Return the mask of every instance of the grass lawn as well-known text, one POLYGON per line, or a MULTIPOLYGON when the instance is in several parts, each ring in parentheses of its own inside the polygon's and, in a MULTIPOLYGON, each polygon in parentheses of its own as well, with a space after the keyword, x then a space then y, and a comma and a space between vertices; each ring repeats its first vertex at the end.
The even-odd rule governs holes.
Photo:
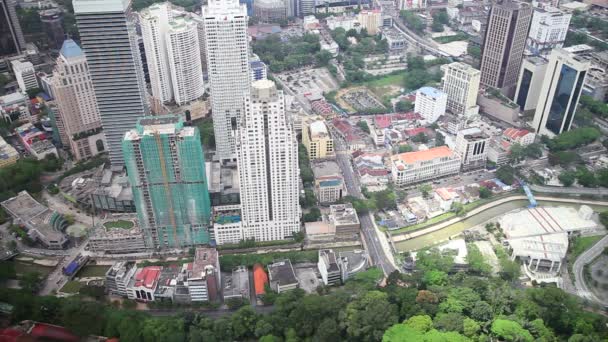
POLYGON ((60 290, 60 292, 67 293, 74 293, 74 294, 79 292, 80 288, 84 286, 84 284, 77 281, 68 281, 60 290))
POLYGON ((110 267, 109 265, 89 265, 84 267, 78 272, 77 276, 82 278, 87 277, 101 277, 105 276, 105 274, 110 267))
POLYGON ((604 236, 587 236, 585 237, 577 237, 573 240, 571 244, 568 252, 568 256, 569 262, 574 262, 578 256, 588 249, 592 246, 604 236))
POLYGON ((402 87, 402 86, 404 79, 404 74, 400 73, 402 74, 396 74, 388 75, 384 77, 374 80, 366 82, 365 84, 370 87, 384 87, 393 85, 396 86, 402 87))
POLYGON ((104 227, 111 229, 115 228, 124 229, 129 229, 133 227, 134 223, 130 221, 122 220, 118 220, 114 221, 111 221, 104 223, 104 227))
POLYGON ((15 271, 18 275, 25 274, 31 272, 37 272, 44 276, 48 275, 53 269, 52 267, 45 266, 32 263, 28 262, 20 261, 16 260, 18 261, 14 261, 15 271))

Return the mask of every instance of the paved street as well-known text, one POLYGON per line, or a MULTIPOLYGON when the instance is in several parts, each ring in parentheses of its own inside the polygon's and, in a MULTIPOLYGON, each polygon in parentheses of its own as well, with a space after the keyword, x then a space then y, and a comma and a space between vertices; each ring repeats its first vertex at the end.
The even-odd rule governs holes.
MULTIPOLYGON (((382 245, 377 231, 372 222, 371 214, 361 214, 360 212, 359 217, 361 225, 361 231, 367 247, 367 250, 373 263, 382 269, 386 276, 395 270, 395 268, 389 259, 382 245)), ((334 136, 334 140, 336 147, 336 152, 338 164, 342 170, 347 189, 348 194, 355 197, 364 198, 360 191, 360 187, 357 180, 351 165, 350 158, 346 147, 342 141, 338 138, 334 136)))
POLYGON ((573 267, 573 271, 575 278, 575 285, 578 296, 600 304, 606 306, 608 302, 599 299, 588 287, 584 279, 584 266, 592 261, 603 252, 604 248, 608 247, 608 234, 589 249, 579 256, 574 263, 573 267))

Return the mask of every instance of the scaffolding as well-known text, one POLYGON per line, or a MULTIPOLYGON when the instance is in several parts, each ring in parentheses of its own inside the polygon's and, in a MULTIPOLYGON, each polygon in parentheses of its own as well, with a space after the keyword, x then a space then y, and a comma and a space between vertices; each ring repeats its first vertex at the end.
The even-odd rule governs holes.
POLYGON ((209 243, 209 225, 211 212, 202 145, 200 141, 200 133, 197 128, 184 126, 183 120, 175 116, 159 116, 139 119, 136 129, 127 133, 123 142, 124 156, 128 174, 133 190, 134 199, 140 223, 147 243, 149 247, 162 248, 178 248, 209 243))

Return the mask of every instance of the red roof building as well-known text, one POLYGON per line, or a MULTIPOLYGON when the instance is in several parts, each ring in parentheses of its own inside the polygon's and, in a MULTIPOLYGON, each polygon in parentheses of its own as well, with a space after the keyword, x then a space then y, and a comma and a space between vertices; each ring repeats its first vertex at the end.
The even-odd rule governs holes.
POLYGON ((255 264, 253 268, 254 282, 255 291, 256 295, 257 296, 265 294, 265 287, 269 282, 268 276, 263 267, 261 264, 255 264))

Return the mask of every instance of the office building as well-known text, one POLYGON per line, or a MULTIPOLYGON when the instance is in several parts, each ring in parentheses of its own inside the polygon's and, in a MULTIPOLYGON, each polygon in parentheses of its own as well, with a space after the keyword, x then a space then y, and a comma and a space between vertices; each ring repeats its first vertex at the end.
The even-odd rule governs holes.
POLYGON ((370 35, 375 35, 379 33, 379 30, 382 25, 382 13, 380 9, 373 9, 371 10, 364 10, 360 11, 357 17, 358 21, 362 27, 360 28, 365 28, 370 35))
POLYGON ((236 155, 235 144, 236 131, 239 126, 241 117, 245 109, 245 98, 249 95, 250 83, 249 58, 249 51, 247 31, 248 19, 245 5, 236 0, 211 0, 202 9, 205 37, 208 75, 210 86, 214 131, 216 139, 216 153, 221 161, 233 159, 236 155))
POLYGON ((219 261, 219 256, 217 250, 213 248, 204 248, 200 247, 195 249, 195 256, 191 266, 191 271, 187 272, 186 284, 190 295, 190 302, 215 301, 219 300, 219 295, 221 287, 221 277, 219 261))
POLYGON ((53 9, 44 10, 39 12, 43 28, 47 35, 49 39, 49 44, 51 48, 56 49, 60 49, 62 46, 64 40, 66 39, 65 34, 63 27, 63 13, 60 9, 52 8, 53 9))
POLYGON ((176 116, 156 116, 138 120, 136 129, 126 132, 123 142, 124 157, 128 176, 132 189, 140 225, 143 230, 145 242, 148 247, 163 248, 177 248, 200 244, 209 243, 210 202, 202 147, 200 141, 200 134, 197 128, 184 126, 183 120, 176 116))
POLYGON ((532 19, 526 45, 527 50, 534 55, 547 56, 555 48, 562 48, 567 34, 570 21, 572 15, 569 13, 565 13, 556 8, 550 7, 535 8, 533 12, 532 19))
POLYGON ((429 123, 434 123, 441 115, 445 114, 447 103, 447 94, 433 87, 422 87, 416 93, 416 97, 414 111, 419 114, 429 123))
POLYGON ((356 211, 350 203, 344 204, 336 204, 330 206, 330 212, 327 219, 334 229, 336 238, 341 239, 356 239, 360 231, 360 221, 356 211))
POLYGON ((460 156, 462 167, 465 171, 471 169, 485 167, 490 137, 486 134, 476 127, 469 128, 459 131, 456 138, 456 143, 454 152, 460 156))
POLYGON ((341 264, 338 260, 333 250, 329 249, 323 249, 319 250, 318 267, 324 285, 340 285, 342 282, 342 273, 340 268, 341 264))
POLYGON ((105 277, 105 287, 109 294, 127 297, 127 287, 129 283, 137 271, 137 267, 135 266, 135 262, 131 261, 118 261, 106 272, 105 277))
POLYGON ((198 24, 188 16, 172 10, 170 3, 154 4, 140 12, 140 20, 152 92, 153 97, 162 103, 173 102, 180 106, 188 103, 202 96, 204 92, 198 24))
POLYGON ((26 93, 27 90, 39 88, 38 82, 33 64, 29 61, 23 62, 19 60, 12 60, 11 63, 14 74, 20 88, 21 92, 26 93))
POLYGON ((251 62, 250 60, 251 78, 251 82, 257 81, 259 80, 266 79, 267 77, 267 67, 265 63, 263 61, 259 60, 252 60, 251 62))
POLYGON ((302 17, 309 15, 313 15, 315 12, 315 0, 299 0, 299 16, 302 17))
POLYGON ((245 238, 253 238, 257 241, 279 240, 290 237, 300 229, 299 182, 298 151, 295 134, 285 113, 285 103, 282 91, 277 90, 274 82, 267 80, 253 82, 251 95, 246 99, 246 111, 241 123, 237 144, 238 157, 237 161, 240 183, 243 233, 245 238))
POLYGON ((273 263, 268 265, 269 280, 271 288, 278 293, 280 293, 295 289, 299 287, 298 279, 297 279, 292 265, 290 259, 285 259, 273 263))
POLYGON ((340 167, 335 160, 317 160, 311 164, 314 176, 314 189, 316 193, 318 201, 323 204, 332 203, 336 202, 346 196, 346 188, 340 167))
POLYGON ((456 62, 441 66, 443 71, 442 86, 442 90, 447 96, 446 108, 453 113, 459 115, 463 115, 468 118, 479 113, 479 106, 477 106, 477 98, 479 90, 480 78, 480 71, 467 64, 460 62, 456 62))
POLYGON ((481 85, 499 89, 507 96, 512 98, 514 93, 526 43, 532 12, 532 7, 528 3, 510 0, 504 0, 503 2, 494 4, 491 9, 482 49, 481 64, 481 85))
POLYGON ((545 74, 547 67, 547 59, 537 56, 529 56, 523 59, 522 65, 515 94, 515 101, 523 111, 535 110, 539 99, 541 89, 545 78, 545 74))
POLYGON ((2 56, 18 54, 26 48, 26 44, 16 11, 16 7, 17 1, 13 0, 0 0, 0 56, 2 56))
POLYGON ((253 5, 254 9, 254 17, 260 21, 266 23, 274 23, 278 22, 287 18, 287 1, 283 0, 256 0, 253 5))
POLYGON ((118 166, 124 165, 123 154, 121 148, 122 141, 124 134, 135 126, 137 119, 148 114, 148 102, 145 91, 145 85, 141 57, 139 51, 131 7, 129 0, 74 0, 73 4, 82 46, 85 52, 98 104, 101 119, 108 145, 111 164, 118 166))
POLYGON ((53 72, 52 86, 58 111, 55 119, 62 145, 70 148, 76 160, 88 158, 106 150, 105 136, 102 130, 101 120, 96 97, 85 54, 73 40, 69 39, 64 42, 56 62, 56 66, 53 72))
POLYGON ((554 49, 550 56, 537 107, 535 113, 532 127, 536 129, 536 133, 541 135, 545 134, 550 136, 557 135, 570 129, 572 124, 583 86, 587 71, 590 67, 590 63, 562 49, 554 49))
POLYGON ((303 123, 302 132, 302 143, 306 147, 310 161, 320 158, 332 157, 335 155, 333 139, 329 133, 327 126, 323 120, 319 119, 311 122, 307 121, 303 123))
POLYGON ((460 157, 447 146, 441 146, 422 151, 401 153, 391 157, 393 182, 398 186, 404 186, 459 173, 461 164, 460 157))

